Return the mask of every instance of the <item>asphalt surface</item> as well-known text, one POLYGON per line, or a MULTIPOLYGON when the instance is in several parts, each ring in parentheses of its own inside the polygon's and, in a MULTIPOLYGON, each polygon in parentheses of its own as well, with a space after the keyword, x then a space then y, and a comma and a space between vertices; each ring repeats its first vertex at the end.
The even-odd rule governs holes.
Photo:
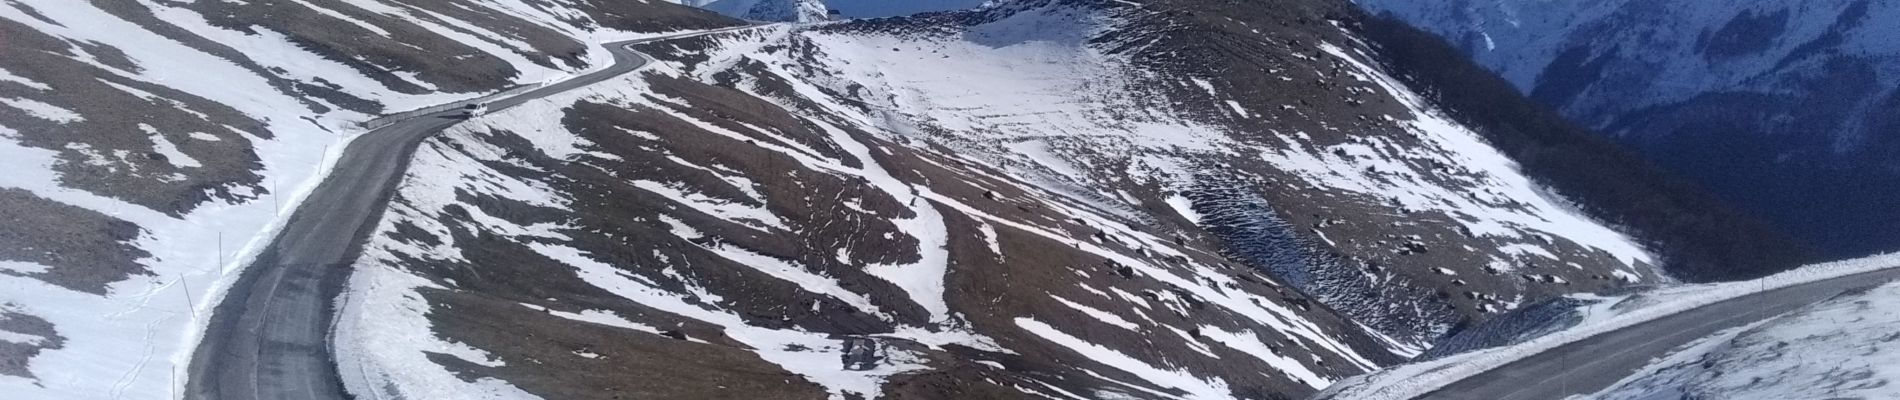
POLYGON ((1544 400, 1597 392, 1631 375, 1654 359, 1680 346, 1720 331, 1776 316, 1832 297, 1851 289, 1882 284, 1900 278, 1900 269, 1888 269, 1783 288, 1731 299, 1564 345, 1446 386, 1418 399, 1495 400, 1544 400))
MULTIPOLYGON (((188 368, 187 399, 245 399, 278 400, 348 398, 340 381, 330 345, 334 301, 341 291, 363 243, 378 225, 378 220, 407 167, 412 154, 424 139, 463 120, 458 109, 413 117, 364 134, 349 145, 330 174, 294 212, 275 240, 248 266, 218 306, 188 368)), ((603 70, 486 103, 490 112, 609 79, 642 68, 650 59, 627 48, 628 45, 745 28, 730 28, 609 44, 615 64, 603 70)))

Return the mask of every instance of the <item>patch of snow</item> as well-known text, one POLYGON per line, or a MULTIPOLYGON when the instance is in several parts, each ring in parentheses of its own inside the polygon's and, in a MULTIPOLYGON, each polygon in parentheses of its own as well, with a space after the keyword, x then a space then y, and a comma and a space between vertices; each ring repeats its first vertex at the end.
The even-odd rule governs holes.
POLYGON ((869 298, 845 288, 834 278, 810 272, 806 267, 787 261, 728 245, 704 246, 700 246, 740 265, 746 266, 772 277, 792 283, 809 292, 828 296, 847 303, 861 311, 874 315, 882 315, 881 311, 869 298))
POLYGON ((84 117, 73 111, 50 104, 30 99, 0 97, 0 104, 26 112, 30 116, 57 123, 64 124, 85 121, 84 117))
POLYGON ((1141 332, 1141 327, 1118 316, 1112 313, 1074 302, 1062 297, 1052 295, 1051 298, 1066 306, 1107 324, 1134 332, 1141 332))
POLYGON ((1504 245, 1499 247, 1500 252, 1508 254, 1525 255, 1532 255, 1541 257, 1552 260, 1563 260, 1541 246, 1518 243, 1504 245))
POLYGON ((1228 347, 1250 355, 1274 367, 1297 381, 1316 388, 1324 387, 1332 384, 1335 380, 1317 374, 1298 360, 1278 354, 1271 348, 1260 340, 1258 335, 1250 331, 1229 331, 1218 326, 1200 325, 1199 332, 1203 335, 1228 347))
POLYGON ((1242 106, 1238 101, 1232 100, 1225 100, 1224 103, 1230 107, 1235 113, 1244 118, 1251 117, 1252 113, 1242 106))
POLYGON ((1164 201, 1184 218, 1198 225, 1203 221, 1203 215, 1193 209, 1191 201, 1185 197, 1178 194, 1171 194, 1164 201))
POLYGON ((42 90, 51 90, 51 87, 43 83, 24 77, 15 74, 3 68, 0 68, 0 82, 13 82, 33 89, 42 90))
POLYGON ((390 32, 382 28, 340 12, 313 4, 305 0, 289 0, 295 3, 322 14, 351 24, 386 38, 391 36, 390 32))
POLYGON ((33 346, 39 345, 47 338, 40 336, 14 332, 4 330, 0 330, 0 342, 3 342, 33 346))
POLYGON ((203 167, 200 162, 179 150, 175 144, 166 138, 164 134, 147 124, 141 123, 138 127, 147 134, 149 139, 153 142, 155 152, 165 156, 167 161, 175 166, 183 168, 192 168, 203 167))
POLYGON ((0 260, 0 269, 8 272, 20 274, 34 274, 47 272, 49 269, 47 266, 35 263, 18 261, 4 260, 0 260))
POLYGON ((644 180, 632 181, 633 186, 662 196, 706 214, 755 229, 764 230, 775 229, 784 230, 788 229, 779 216, 764 208, 731 201, 718 199, 698 193, 688 192, 686 189, 663 183, 644 180))
POLYGON ((998 255, 1000 259, 1004 257, 999 240, 999 236, 994 226, 986 222, 978 221, 978 227, 987 247, 992 253, 998 255))
MULTIPOLYGON (((663 333, 659 329, 652 326, 631 321, 609 311, 597 310, 584 310, 578 313, 553 310, 546 307, 523 303, 524 307, 568 319, 659 335, 663 333)), ((688 340, 703 342, 695 337, 688 340)))
POLYGON ((1063 332, 1055 327, 1031 318, 1015 318, 1015 323, 1019 328, 1040 338, 1068 349, 1086 359, 1132 374, 1155 385, 1186 391, 1190 398, 1205 399, 1232 398, 1233 394, 1225 381, 1219 378, 1202 379, 1186 372, 1153 366, 1119 351, 1090 342, 1063 332))

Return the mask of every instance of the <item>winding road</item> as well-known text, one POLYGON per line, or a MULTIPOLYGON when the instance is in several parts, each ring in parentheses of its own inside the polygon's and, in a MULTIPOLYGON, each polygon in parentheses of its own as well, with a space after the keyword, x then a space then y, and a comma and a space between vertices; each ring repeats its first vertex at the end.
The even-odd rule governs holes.
POLYGON ((1631 375, 1654 359, 1665 355, 1677 347, 1724 330, 1782 314, 1832 297, 1852 289, 1882 284, 1900 278, 1900 267, 1824 280, 1738 297, 1570 343, 1442 387, 1418 399, 1453 400, 1535 400, 1562 399, 1572 395, 1595 393, 1631 375))
MULTIPOLYGON (((344 285, 363 242, 372 233, 417 147, 424 139, 462 121, 458 108, 467 102, 452 105, 450 110, 409 117, 362 135, 347 147, 333 170, 290 217, 274 241, 248 266, 218 306, 190 362, 185 397, 192 399, 327 400, 349 398, 338 375, 330 345, 334 301, 344 285)), ((598 71, 486 103, 491 112, 609 79, 644 67, 652 59, 631 49, 630 45, 749 28, 740 26, 608 44, 615 63, 598 71)))

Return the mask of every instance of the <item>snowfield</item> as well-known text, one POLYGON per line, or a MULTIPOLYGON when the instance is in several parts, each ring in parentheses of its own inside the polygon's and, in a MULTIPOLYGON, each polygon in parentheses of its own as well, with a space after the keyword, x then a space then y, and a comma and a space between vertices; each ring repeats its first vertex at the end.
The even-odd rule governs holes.
POLYGON ((1408 364, 1345 380, 1321 394, 1320 398, 1381 400, 1385 399, 1402 400, 1424 395, 1441 387, 1555 347, 1598 334, 1613 331, 1702 306, 1750 294, 1822 280, 1893 268, 1900 266, 1900 254, 1887 254, 1858 259, 1810 265, 1757 280, 1710 284, 1669 286, 1625 297, 1639 300, 1625 304, 1607 300, 1592 308, 1584 322, 1570 329, 1551 333, 1519 344, 1476 351, 1416 364, 1408 364))

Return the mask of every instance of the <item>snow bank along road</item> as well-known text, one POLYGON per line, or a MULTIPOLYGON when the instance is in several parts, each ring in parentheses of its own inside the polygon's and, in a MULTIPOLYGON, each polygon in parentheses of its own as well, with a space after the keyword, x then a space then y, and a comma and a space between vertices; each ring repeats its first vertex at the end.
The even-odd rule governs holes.
MULTIPOLYGON (((218 305, 191 361, 186 397, 194 399, 346 399, 328 343, 334 300, 345 282, 360 245, 375 228, 380 215, 409 162, 411 155, 423 139, 461 121, 458 109, 416 116, 367 133, 351 143, 328 176, 293 214, 273 242, 259 254, 218 305)), ((488 103, 489 110, 498 110, 594 83, 642 68, 650 59, 628 48, 632 44, 747 28, 737 27, 614 43, 609 46, 615 64, 603 70, 488 103)))
POLYGON ((1569 343, 1450 384, 1425 395, 1420 399, 1471 399, 1526 400, 1558 399, 1573 395, 1594 393, 1634 373, 1655 358, 1665 355, 1674 348, 1717 332, 1774 316, 1832 297, 1850 289, 1877 285, 1900 278, 1900 267, 1828 279, 1751 294, 1719 302, 1569 343))

